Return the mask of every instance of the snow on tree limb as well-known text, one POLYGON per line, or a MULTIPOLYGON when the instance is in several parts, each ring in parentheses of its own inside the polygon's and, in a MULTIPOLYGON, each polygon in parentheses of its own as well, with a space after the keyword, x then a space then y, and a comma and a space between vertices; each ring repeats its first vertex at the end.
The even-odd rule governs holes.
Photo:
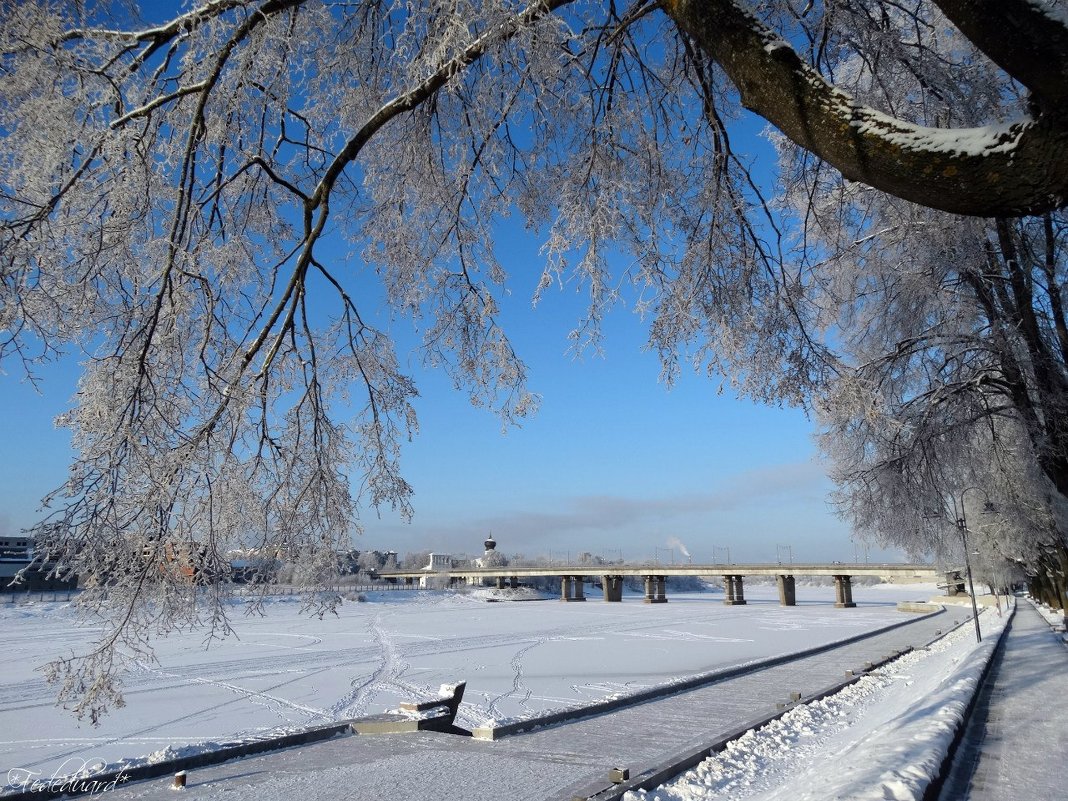
MULTIPOLYGON (((29 0, 0 8, 0 359, 26 366, 71 350, 85 358, 77 399, 59 423, 71 429, 77 456, 35 534, 56 571, 89 581, 83 602, 105 627, 100 648, 54 665, 65 699, 93 719, 121 700, 115 674, 132 659, 150 658, 150 634, 192 624, 226 634, 229 552, 238 548, 266 573, 285 569, 321 614, 337 600, 324 591, 363 509, 390 505, 409 516, 412 492, 399 463, 402 446, 418 432, 416 383, 404 368, 406 347, 509 425, 536 409, 524 364, 499 322, 500 298, 510 290, 508 264, 493 247, 503 218, 516 213, 544 235, 544 266, 535 300, 554 284, 583 286, 590 302, 572 337, 577 347, 598 342, 600 320, 627 295, 649 321, 649 340, 669 381, 686 361, 762 401, 804 405, 848 374, 834 350, 838 307, 874 293, 844 257, 896 244, 897 220, 881 225, 880 195, 855 182, 843 187, 820 160, 781 143, 783 183, 799 182, 805 201, 791 208, 768 194, 729 134, 739 97, 848 177, 929 205, 970 214, 1015 213, 1064 203, 1064 131, 1046 103, 1032 120, 1001 124, 1026 112, 1008 76, 948 27, 932 4, 815 4, 807 17, 782 0, 761 4, 759 19, 728 0, 638 0, 628 7, 575 0, 451 0, 441 3, 212 0, 156 25, 130 20, 126 2, 67 5, 29 0), (413 345, 397 340, 396 321, 422 338, 413 345)), ((1020 358, 1019 370, 984 368, 914 393, 906 412, 1002 393, 986 410, 998 420, 1027 407, 1004 397, 1030 391, 1042 371, 1020 358)), ((870 353, 872 365, 937 356, 968 366, 987 348, 905 330, 894 316, 881 331, 893 355, 870 353)), ((1050 324, 1068 341, 1063 311, 1052 302, 1006 353, 1040 344, 1050 324)), ((980 282, 979 303, 998 310, 1018 287, 980 282)), ((1047 292, 1063 283, 1060 244, 1043 264, 1047 292)), ((978 250, 919 248, 916 258, 957 262, 978 250)), ((1041 403, 1011 436, 1042 434, 1041 403)), ((908 277, 907 266, 880 263, 872 278, 908 277)), ((1057 86, 1020 74, 1035 94, 1053 98, 1057 86)), ((970 408, 958 418, 962 428, 978 419, 970 408)))
MULTIPOLYGON (((1004 130, 974 129, 933 129, 893 118, 859 103, 801 60, 793 48, 735 0, 665 0, 662 7, 727 73, 738 88, 744 105, 767 119, 793 141, 835 166, 845 177, 924 206, 970 216, 1015 216, 1040 213, 1068 204, 1068 124, 1063 105, 1043 111, 1036 119, 1014 123, 1004 130)), ((1051 50, 1060 55, 1055 65, 1046 65, 1053 86, 1051 101, 1065 90, 1057 68, 1068 61, 1068 53, 1063 52, 1064 28, 1051 21, 1038 32, 1050 34, 1051 50)))

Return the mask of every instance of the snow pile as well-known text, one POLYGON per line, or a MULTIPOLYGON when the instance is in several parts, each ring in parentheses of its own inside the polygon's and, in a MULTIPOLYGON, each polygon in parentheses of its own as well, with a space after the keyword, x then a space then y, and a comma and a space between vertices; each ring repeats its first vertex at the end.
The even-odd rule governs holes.
POLYGON ((210 741, 181 747, 169 746, 151 753, 144 757, 124 760, 116 765, 110 765, 109 769, 115 770, 119 767, 131 767, 146 764, 152 765, 220 750, 225 746, 221 743, 210 741))
POLYGON ((768 801, 822 801, 829 798, 918 801, 937 773, 1008 618, 983 613, 984 642, 976 646, 971 625, 963 626, 924 650, 912 652, 876 670, 831 697, 789 710, 783 717, 728 744, 727 748, 657 789, 627 793, 626 801, 706 801, 723 798, 768 801))
POLYGON ((464 594, 475 600, 490 602, 504 601, 549 600, 550 596, 532 587, 502 588, 486 587, 467 590, 464 594))
POLYGON ((1068 633, 1065 626, 1066 616, 1063 610, 1053 608, 1028 596, 1028 599, 1040 615, 1044 618, 1067 646, 1068 644, 1068 633))

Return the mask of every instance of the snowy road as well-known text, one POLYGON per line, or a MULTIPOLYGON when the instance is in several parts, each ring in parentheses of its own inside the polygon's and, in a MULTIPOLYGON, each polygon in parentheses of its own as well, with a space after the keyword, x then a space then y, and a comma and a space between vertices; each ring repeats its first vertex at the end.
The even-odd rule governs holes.
POLYGON ((1068 729, 1065 718, 1053 710, 1063 709, 1068 693, 1068 649, 1051 634, 1049 626, 1027 601, 1019 604, 1002 656, 994 662, 992 680, 980 698, 940 801, 997 801, 1024 797, 1054 801, 1068 799, 1068 771, 1063 757, 1068 754, 1068 729), (1024 747, 1029 742, 1040 747, 1024 747))

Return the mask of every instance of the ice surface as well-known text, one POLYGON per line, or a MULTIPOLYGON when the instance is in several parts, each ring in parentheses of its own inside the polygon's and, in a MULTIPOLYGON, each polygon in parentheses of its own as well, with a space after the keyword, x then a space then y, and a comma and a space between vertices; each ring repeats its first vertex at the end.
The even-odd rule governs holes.
POLYGON ((475 597, 436 592, 394 592, 373 596, 370 603, 343 605, 338 618, 310 619, 300 614, 298 602, 279 599, 263 617, 245 618, 236 610, 234 625, 239 636, 205 650, 198 634, 179 635, 157 642, 159 665, 141 665, 126 681, 127 704, 96 728, 75 722, 68 713, 53 706, 53 693, 34 667, 90 643, 94 631, 79 627, 72 611, 64 604, 46 603, 0 608, 8 645, 0 656, 0 767, 49 772, 68 761, 67 771, 91 760, 151 759, 394 708, 400 701, 434 699, 441 685, 467 679, 468 687, 457 724, 467 727, 527 719, 546 711, 571 708, 712 670, 846 638, 903 619, 894 607, 898 599, 922 599, 936 590, 931 586, 855 587, 856 610, 833 609, 833 587, 798 587, 798 607, 778 607, 774 585, 746 584, 748 607, 726 607, 716 592, 669 595, 668 605, 646 605, 636 595, 611 605, 592 597, 585 605, 556 602, 486 603, 475 597))

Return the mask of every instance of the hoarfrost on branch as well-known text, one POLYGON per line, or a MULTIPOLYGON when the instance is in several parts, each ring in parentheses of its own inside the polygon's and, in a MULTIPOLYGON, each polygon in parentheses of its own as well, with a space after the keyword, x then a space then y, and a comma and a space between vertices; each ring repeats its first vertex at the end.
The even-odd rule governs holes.
POLYGON ((848 282, 829 268, 873 229, 860 201, 873 191, 849 182, 824 187, 826 163, 848 178, 944 212, 999 217, 1052 212, 1068 200, 1064 26, 1027 0, 1008 0, 988 8, 992 26, 970 26, 961 2, 761 4, 759 13, 734 0, 595 3, 576 0, 451 0, 445 3, 301 0, 210 0, 163 22, 141 22, 125 2, 28 2, 3 5, 0 29, 0 357, 8 371, 77 351, 85 367, 71 411, 59 421, 71 431, 77 456, 35 532, 46 562, 89 585, 81 601, 104 625, 98 649, 53 664, 62 699, 93 720, 122 698, 116 677, 130 660, 151 657, 150 636, 179 626, 206 625, 213 635, 227 633, 228 569, 236 548, 267 572, 284 563, 317 611, 327 614, 336 598, 325 592, 363 508, 391 506, 410 516, 412 491, 400 469, 401 446, 417 432, 417 387, 403 368, 391 326, 408 320, 421 333, 420 358, 449 372, 457 387, 512 425, 537 408, 522 361, 497 320, 509 269, 493 247, 499 220, 516 212, 546 240, 539 297, 555 284, 577 283, 589 292, 588 314, 576 324, 576 342, 596 345, 602 316, 631 291, 669 380, 687 360, 704 372, 729 374, 739 391, 766 402, 808 403, 844 372, 829 344, 831 297, 848 282), (770 198, 732 147, 731 126, 740 105, 756 110, 784 132, 784 181, 817 189, 802 204, 770 198), (858 209, 836 233, 807 227, 846 207, 858 209), (1027 40, 1039 56, 1018 55, 1027 40), (630 255, 622 269, 608 254, 630 255))

